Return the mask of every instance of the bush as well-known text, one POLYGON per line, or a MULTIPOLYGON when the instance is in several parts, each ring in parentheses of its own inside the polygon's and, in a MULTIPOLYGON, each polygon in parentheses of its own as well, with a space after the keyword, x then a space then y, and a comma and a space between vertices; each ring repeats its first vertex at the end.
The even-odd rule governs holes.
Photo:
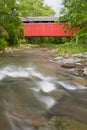
POLYGON ((20 39, 18 42, 19 46, 21 44, 26 44, 28 42, 24 39, 20 39))
POLYGON ((87 44, 83 43, 80 43, 76 44, 72 42, 68 42, 63 44, 59 44, 55 47, 58 49, 58 54, 56 55, 60 55, 71 54, 80 53, 87 52, 87 44))
POLYGON ((53 44, 51 43, 56 44, 57 44, 62 42, 62 38, 60 37, 27 37, 27 39, 28 43, 35 44, 45 44, 43 43, 49 44, 53 44))
POLYGON ((0 49, 2 50, 6 47, 8 46, 7 40, 6 42, 4 39, 0 39, 0 49))

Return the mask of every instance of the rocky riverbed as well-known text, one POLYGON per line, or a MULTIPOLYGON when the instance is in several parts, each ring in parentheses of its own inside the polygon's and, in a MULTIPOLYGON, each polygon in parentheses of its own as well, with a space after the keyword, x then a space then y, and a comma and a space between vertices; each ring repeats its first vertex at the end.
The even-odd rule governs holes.
POLYGON ((49 60, 49 62, 53 62, 60 65, 60 66, 66 70, 67 70, 67 72, 73 75, 85 78, 87 78, 87 52, 85 53, 76 54, 70 55, 66 55, 57 57, 52 60, 49 60))
MULTIPOLYGON (((57 64, 59 66, 65 70, 67 70, 65 71, 69 74, 73 74, 72 75, 80 77, 87 78, 87 52, 83 53, 77 54, 74 54, 70 55, 66 54, 62 56, 59 56, 53 59, 54 58, 50 59, 52 58, 48 58, 48 62, 51 63, 57 64)), ((1 49, 0 54, 15 53, 20 53, 21 51, 28 50, 36 49, 43 53, 47 53, 51 55, 49 56, 55 55, 53 54, 57 53, 56 49, 52 49, 50 50, 46 48, 31 48, 33 47, 29 44, 25 45, 21 45, 18 47, 9 47, 4 49, 6 50, 2 50, 1 49)))
MULTIPOLYGON (((87 78, 87 52, 83 53, 77 54, 74 54, 70 55, 66 54, 63 56, 59 56, 53 59, 54 58, 50 59, 52 58, 48 58, 48 62, 51 63, 57 64, 59 66, 65 70, 66 70, 66 72, 75 76, 86 78, 87 78)), ((47 53, 51 55, 49 56, 55 55, 53 54, 57 53, 56 49, 52 49, 50 50, 46 48, 31 48, 33 47, 29 44, 25 45, 21 45, 18 47, 11 47, 5 48, 5 49, 0 51, 0 54, 15 53, 20 53, 21 51, 28 50, 36 49, 43 53, 47 53)))

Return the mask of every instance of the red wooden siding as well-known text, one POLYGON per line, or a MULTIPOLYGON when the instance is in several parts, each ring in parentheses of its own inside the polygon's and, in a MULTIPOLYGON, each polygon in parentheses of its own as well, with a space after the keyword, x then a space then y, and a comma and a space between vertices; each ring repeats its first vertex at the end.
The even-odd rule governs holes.
POLYGON ((24 36, 62 36, 60 37, 67 36, 73 36, 77 31, 77 29, 72 29, 74 30, 68 31, 66 32, 64 28, 65 27, 64 24, 52 23, 37 23, 39 24, 35 23, 30 23, 32 24, 28 23, 30 24, 27 23, 22 24, 24 25, 24 36))

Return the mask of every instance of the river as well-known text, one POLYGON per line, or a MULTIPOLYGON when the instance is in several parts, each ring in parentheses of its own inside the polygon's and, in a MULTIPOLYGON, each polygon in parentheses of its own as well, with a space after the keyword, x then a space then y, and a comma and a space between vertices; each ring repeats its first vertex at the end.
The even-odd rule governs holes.
POLYGON ((76 82, 74 82, 74 77, 66 75, 61 68, 56 64, 50 63, 48 61, 50 57, 50 53, 45 51, 35 50, 28 50, 20 53, 8 54, 7 54, 0 56, 0 130, 51 130, 51 129, 48 125, 48 120, 53 116, 66 116, 73 119, 86 124, 87 122, 87 86, 82 85, 76 82))

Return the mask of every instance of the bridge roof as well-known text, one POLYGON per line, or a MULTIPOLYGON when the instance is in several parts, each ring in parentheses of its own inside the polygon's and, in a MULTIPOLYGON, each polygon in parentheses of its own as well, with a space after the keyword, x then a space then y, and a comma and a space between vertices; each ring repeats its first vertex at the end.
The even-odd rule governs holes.
POLYGON ((58 17, 20 17, 23 22, 40 22, 42 21, 45 22, 43 21, 48 22, 53 21, 54 22, 58 21, 58 17))

